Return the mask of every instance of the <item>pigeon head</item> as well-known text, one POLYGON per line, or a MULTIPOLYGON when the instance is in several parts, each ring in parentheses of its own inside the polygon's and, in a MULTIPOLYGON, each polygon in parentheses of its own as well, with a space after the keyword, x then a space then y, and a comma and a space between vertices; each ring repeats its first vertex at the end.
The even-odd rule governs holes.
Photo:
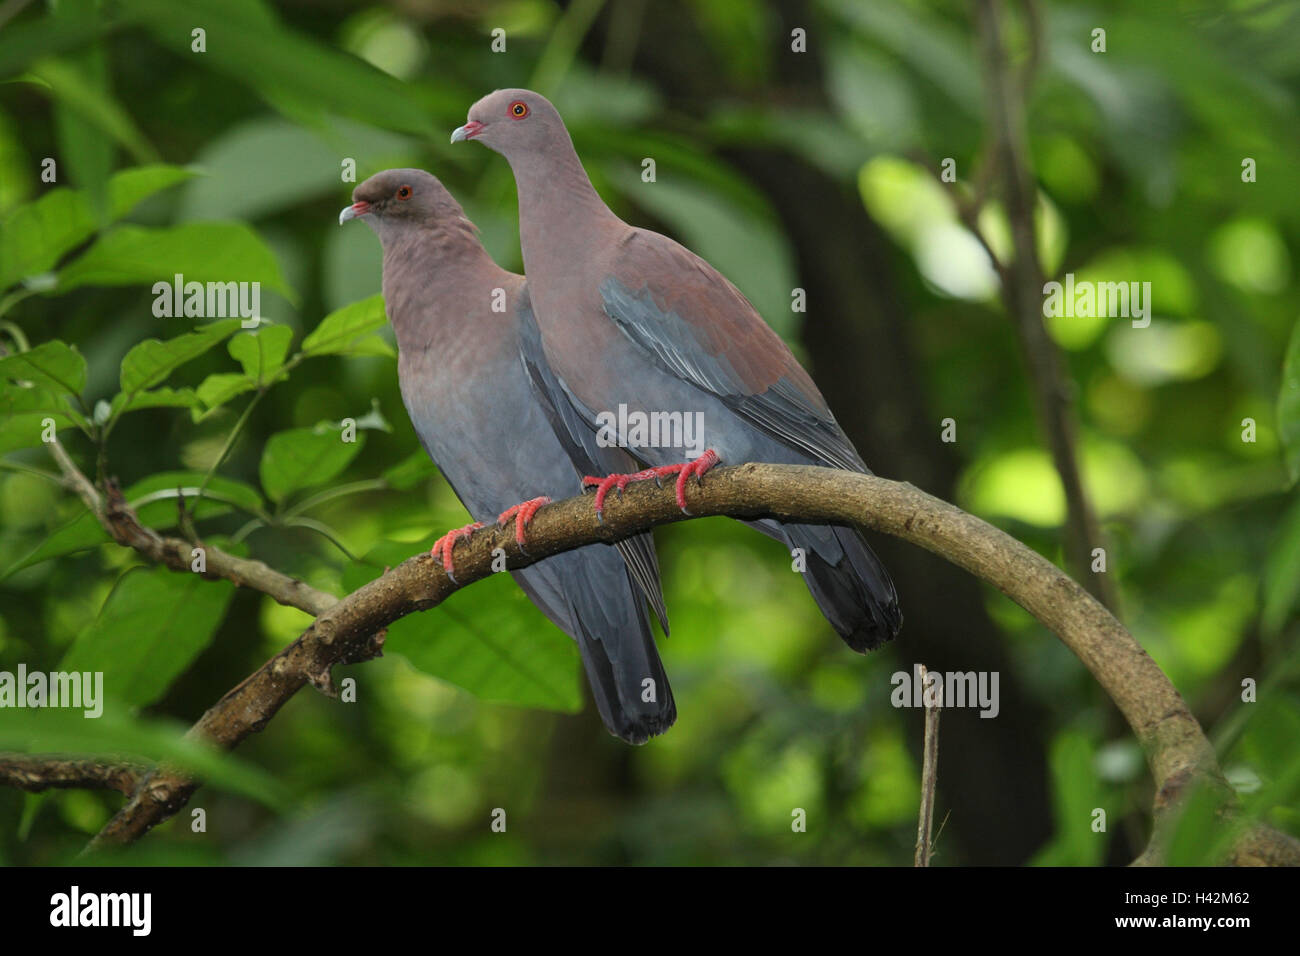
POLYGON ((403 168, 387 170, 376 174, 358 185, 353 192, 353 204, 343 209, 339 217, 340 224, 355 218, 364 218, 381 239, 412 228, 436 228, 439 224, 464 218, 464 211, 437 178, 420 169, 403 168))
POLYGON ((546 98, 537 93, 522 89, 496 90, 477 101, 469 110, 466 124, 456 129, 451 136, 452 143, 473 139, 510 158, 528 153, 544 153, 553 142, 567 140, 564 125, 557 110, 546 98))

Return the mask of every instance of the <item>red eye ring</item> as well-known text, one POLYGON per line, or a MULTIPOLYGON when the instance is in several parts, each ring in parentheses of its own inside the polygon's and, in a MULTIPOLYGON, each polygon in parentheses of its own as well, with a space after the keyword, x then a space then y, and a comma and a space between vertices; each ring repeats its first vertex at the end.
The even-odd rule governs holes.
POLYGON ((528 116, 530 111, 528 105, 522 101, 513 101, 508 108, 508 112, 512 119, 519 120, 528 116))
POLYGON ((399 200, 408 200, 412 194, 412 188, 408 185, 402 185, 397 191, 396 195, 399 200))

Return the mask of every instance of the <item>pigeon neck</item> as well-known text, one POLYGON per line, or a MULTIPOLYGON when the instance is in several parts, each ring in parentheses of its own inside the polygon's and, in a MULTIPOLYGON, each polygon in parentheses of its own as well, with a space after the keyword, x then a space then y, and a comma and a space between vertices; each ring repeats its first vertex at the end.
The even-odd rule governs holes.
POLYGON ((519 193, 520 244, 526 272, 539 267, 546 269, 551 259, 561 262, 575 250, 582 248, 601 227, 622 224, 596 192, 567 136, 552 154, 544 157, 533 154, 511 163, 519 193))
POLYGON ((383 274, 383 293, 399 349, 424 348, 435 342, 448 340, 466 331, 465 316, 475 314, 474 304, 488 295, 493 287, 509 287, 511 274, 499 267, 486 252, 468 220, 461 219, 420 230, 398 242, 384 247, 383 274), (455 321, 444 322, 441 318, 454 314, 455 321))

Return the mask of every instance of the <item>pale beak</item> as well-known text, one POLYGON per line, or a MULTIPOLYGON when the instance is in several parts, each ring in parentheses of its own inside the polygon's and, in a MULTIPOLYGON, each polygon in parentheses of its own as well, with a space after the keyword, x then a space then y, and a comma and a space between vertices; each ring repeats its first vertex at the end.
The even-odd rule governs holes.
POLYGON ((450 143, 454 143, 470 139, 479 134, 485 128, 484 124, 477 121, 469 121, 464 125, 459 127, 452 132, 450 143))
POLYGON ((358 201, 350 206, 346 207, 340 212, 339 219, 340 225, 355 218, 369 214, 371 211, 370 203, 363 201, 358 201))

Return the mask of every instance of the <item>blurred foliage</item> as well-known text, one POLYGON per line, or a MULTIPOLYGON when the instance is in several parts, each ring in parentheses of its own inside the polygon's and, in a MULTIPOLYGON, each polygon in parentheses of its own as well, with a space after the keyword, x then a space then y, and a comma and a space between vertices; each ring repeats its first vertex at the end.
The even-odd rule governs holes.
MULTIPOLYGON (((126 752, 190 762, 210 781, 192 805, 207 809, 208 832, 193 834, 183 812, 126 856, 139 863, 907 863, 915 831, 918 713, 889 707, 889 674, 912 664, 906 646, 861 659, 840 647, 779 548, 723 520, 695 521, 659 532, 673 636, 661 643, 682 716, 669 735, 635 751, 606 736, 585 697, 574 647, 501 578, 393 626, 386 657, 354 669, 358 701, 344 705, 304 691, 231 758, 180 743, 178 730, 305 627, 308 616, 247 591, 138 566, 52 478, 40 431, 46 417, 91 476, 116 475, 148 524, 172 528, 182 496, 206 538, 341 595, 465 518, 420 451, 398 397, 393 350, 379 299, 379 247, 368 230, 335 227, 350 159, 360 179, 389 166, 429 167, 459 196, 498 262, 519 269, 514 183, 500 158, 446 141, 472 101, 493 88, 531 84, 554 98, 597 187, 624 218, 669 232, 722 269, 799 352, 796 258, 768 197, 722 157, 737 144, 779 146, 851 186, 894 244, 929 408, 960 421, 958 502, 1059 561, 1064 497, 1037 430, 991 264, 920 157, 955 158, 963 182, 979 160, 984 111, 969 8, 956 0, 788 4, 698 0, 680 3, 681 30, 704 39, 717 93, 708 112, 683 115, 637 63, 644 18, 659 14, 640 0, 324 3, 247 0, 66 0, 0 8, 0 180, 0 575, 0 670, 104 669, 111 698, 98 722, 51 711, 0 711, 0 748, 126 752), (152 285, 184 279, 262 282, 260 327, 155 315, 152 285), (818 51, 822 103, 769 94, 798 25, 818 51), (487 829, 493 807, 508 809, 508 839, 487 829), (794 807, 808 811, 808 833, 790 832, 794 807), (645 156, 656 158, 657 183, 639 178, 645 156), (343 418, 356 421, 356 442, 338 441, 343 418), (491 52, 495 28, 506 30, 506 53, 491 52)), ((1041 57, 1028 108, 1044 264, 1079 280, 1151 282, 1151 327, 1087 317, 1048 320, 1078 390, 1084 471, 1109 535, 1127 623, 1204 719, 1249 812, 1300 835, 1299 506, 1291 489, 1300 471, 1300 192, 1296 192, 1300 9, 1248 0, 1155 5, 1061 1, 1042 7, 1041 57), (1258 703, 1241 703, 1241 679, 1258 681, 1258 703), (1096 27, 1106 29, 1107 52, 1091 51, 1096 27)), ((990 590, 986 599, 1024 683, 1050 715, 1054 835, 1035 862, 1088 865, 1137 855, 1151 795, 1141 756, 1084 671, 1032 618, 990 590)), ((121 803, 117 794, 0 792, 0 863, 66 861, 121 803)), ((1211 812, 1193 800, 1178 829, 1174 858, 1199 863, 1215 848, 1211 812)), ((936 865, 966 863, 950 835, 982 824, 943 800, 936 865)), ((1005 215, 991 203, 980 220, 999 254, 1010 246, 1005 215)), ((816 256, 854 256, 831 236, 816 256)), ((1013 18, 1013 46, 1024 53, 1029 33, 1013 18)))

